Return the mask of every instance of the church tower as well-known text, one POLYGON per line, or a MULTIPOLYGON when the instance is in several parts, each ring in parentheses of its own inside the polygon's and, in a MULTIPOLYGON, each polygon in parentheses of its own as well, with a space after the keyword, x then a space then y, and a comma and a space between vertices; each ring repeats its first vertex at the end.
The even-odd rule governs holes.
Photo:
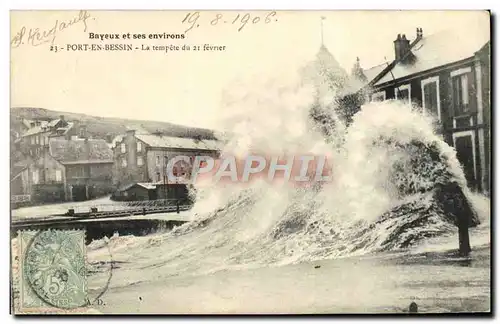
POLYGON ((321 17, 321 45, 314 59, 304 66, 300 71, 302 79, 305 84, 310 84, 314 86, 319 97, 329 96, 333 97, 337 93, 346 85, 349 77, 348 73, 343 69, 335 58, 324 44, 323 29, 323 21, 326 17, 321 17))

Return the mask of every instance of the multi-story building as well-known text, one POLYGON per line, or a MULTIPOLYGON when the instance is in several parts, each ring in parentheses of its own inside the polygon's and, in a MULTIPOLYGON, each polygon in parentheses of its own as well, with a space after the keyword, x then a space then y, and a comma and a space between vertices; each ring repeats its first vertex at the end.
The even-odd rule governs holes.
POLYGON ((49 151, 43 162, 49 164, 48 172, 45 176, 45 181, 58 181, 64 183, 65 199, 73 201, 86 200, 105 195, 112 192, 113 153, 104 139, 83 139, 82 138, 69 140, 63 139, 51 139, 49 143, 49 151))
POLYGON ((30 195, 33 203, 43 202, 67 201, 88 199, 111 192, 112 168, 113 161, 112 152, 105 140, 88 139, 86 125, 68 121, 67 122, 62 114, 59 119, 49 120, 22 120, 22 126, 25 132, 15 140, 15 151, 17 155, 11 169, 11 185, 13 195, 30 195))
POLYGON ((19 172, 11 181, 12 190, 13 194, 29 194, 33 203, 43 202, 74 201, 86 200, 107 194, 112 191, 113 154, 105 140, 99 139, 75 138, 69 139, 49 138, 48 144, 42 147, 36 157, 28 157, 24 164, 19 166, 19 172))
POLYGON ((110 193, 112 188, 112 167, 113 163, 112 152, 104 140, 96 139, 83 139, 50 139, 47 150, 44 150, 42 154, 28 165, 28 182, 26 186, 31 189, 29 193, 33 196, 33 200, 42 202, 61 201, 77 201, 86 200, 110 193))
POLYGON ((44 148, 48 147, 49 139, 54 138, 69 138, 77 135, 73 122, 67 122, 62 114, 58 119, 48 121, 42 120, 23 120, 23 124, 30 123, 26 130, 16 141, 16 145, 25 156, 36 157, 43 153, 44 148))
POLYGON ((456 149, 458 159, 462 165, 469 187, 489 195, 490 185, 491 110, 490 105, 490 36, 488 32, 466 35, 450 30, 424 36, 421 28, 417 28, 416 38, 411 42, 403 35, 398 35, 394 42, 395 60, 365 70, 361 69, 358 60, 355 70, 358 79, 366 81, 355 93, 368 100, 377 101, 392 99, 403 100, 422 107, 422 113, 433 115, 440 125, 440 131, 445 141, 456 149))
POLYGON ((168 183, 168 176, 166 170, 169 160, 179 155, 193 157, 201 155, 217 158, 219 154, 218 151, 220 143, 214 140, 175 137, 162 135, 161 133, 150 134, 148 133, 140 134, 135 132, 135 130, 130 130, 123 136, 114 140, 113 156, 115 161, 113 175, 113 179, 116 187, 126 186, 132 183, 146 183, 161 184, 168 183))

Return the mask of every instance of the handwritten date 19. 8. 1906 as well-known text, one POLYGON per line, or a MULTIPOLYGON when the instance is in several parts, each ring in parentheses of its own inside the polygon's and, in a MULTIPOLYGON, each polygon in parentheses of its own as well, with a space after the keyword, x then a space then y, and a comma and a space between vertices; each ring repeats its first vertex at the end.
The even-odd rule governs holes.
POLYGON ((243 30, 244 27, 248 24, 267 24, 278 21, 276 11, 258 13, 254 14, 246 13, 239 13, 229 12, 224 14, 220 13, 215 14, 211 13, 203 13, 203 18, 199 11, 194 12, 190 12, 184 16, 182 23, 189 27, 185 30, 185 34, 194 28, 198 28, 204 24, 213 26, 225 24, 234 25, 238 26, 238 32, 243 30))

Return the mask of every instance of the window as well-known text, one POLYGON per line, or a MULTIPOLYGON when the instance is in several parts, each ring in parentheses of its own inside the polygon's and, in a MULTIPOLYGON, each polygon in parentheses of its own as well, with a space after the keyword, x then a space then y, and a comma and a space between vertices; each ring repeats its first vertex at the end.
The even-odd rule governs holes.
POLYGON ((141 142, 137 142, 136 146, 137 150, 137 152, 141 152, 142 150, 142 143, 141 142))
POLYGON ((126 144, 125 143, 121 143, 121 153, 126 153, 126 144))
POLYGON ((471 73, 471 68, 466 68, 453 71, 451 74, 452 96, 453 103, 455 115, 458 116, 464 115, 470 112, 471 108, 469 96, 471 91, 470 87, 472 82, 471 73))
POLYGON ((160 182, 161 181, 161 177, 159 172, 157 172, 156 175, 156 182, 160 182))
POLYGON ((433 77, 423 80, 422 81, 422 92, 423 114, 429 114, 435 116, 441 121, 440 101, 439 84, 439 77, 435 76, 437 77, 433 77))
POLYGON ((395 88, 394 90, 395 94, 395 98, 399 100, 407 101, 409 105, 411 102, 411 88, 409 84, 406 85, 403 85, 395 88))
POLYGON ((160 156, 156 156, 156 166, 160 166, 160 156))
POLYGON ((35 170, 33 171, 32 172, 32 179, 34 184, 38 184, 39 182, 39 170, 35 170))
POLYGON ((35 136, 31 136, 30 141, 31 139, 31 144, 34 145, 35 143, 35 136))
POLYGON ((137 164, 138 166, 142 166, 143 164, 143 158, 142 156, 138 156, 137 159, 137 164))
POLYGON ((35 137, 35 144, 39 144, 39 139, 40 139, 38 135, 35 137))
POLYGON ((122 160, 122 167, 127 167, 127 161, 124 157, 122 160))
POLYGON ((386 93, 385 91, 381 91, 372 94, 372 102, 380 102, 385 100, 386 98, 386 93))
POLYGON ((168 156, 165 155, 164 158, 164 167, 166 168, 168 165, 168 156))
POLYGON ((56 170, 55 173, 55 177, 57 182, 63 181, 62 180, 62 174, 61 170, 56 170))
POLYGON ((45 136, 42 135, 41 138, 41 145, 45 145, 45 136))
POLYGON ((75 166, 73 167, 72 168, 72 174, 74 178, 84 178, 86 176, 85 171, 85 167, 83 166, 75 166))

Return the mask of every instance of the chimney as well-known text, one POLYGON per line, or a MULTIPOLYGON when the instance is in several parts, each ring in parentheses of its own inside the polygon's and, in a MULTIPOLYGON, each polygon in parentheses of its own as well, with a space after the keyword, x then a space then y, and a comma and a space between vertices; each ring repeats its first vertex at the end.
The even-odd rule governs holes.
MULTIPOLYGON (((398 34, 397 38, 394 42, 395 54, 395 60, 405 65, 408 64, 413 64, 417 59, 415 55, 411 51, 412 46, 420 39, 417 38, 410 46, 410 41, 406 38, 405 34, 398 34)), ((419 33, 420 35, 421 30, 420 28, 419 33)))
POLYGON ((113 135, 111 134, 106 134, 105 138, 107 143, 112 143, 113 139, 113 135))
POLYGON ((79 129, 79 134, 80 138, 88 139, 86 138, 88 138, 87 131, 87 126, 84 124, 80 124, 79 129))
POLYGON ((64 119, 64 115, 60 115, 59 118, 62 122, 63 121, 66 119, 64 119))
POLYGON ((153 135, 161 137, 163 136, 163 132, 161 130, 157 129, 156 131, 152 133, 153 135))
POLYGON ((40 126, 41 124, 42 123, 38 120, 35 121, 36 126, 40 126))
POLYGON ((127 137, 134 137, 135 135, 135 130, 131 129, 129 129, 126 131, 127 137))
POLYGON ((423 32, 422 28, 418 28, 417 26, 416 33, 416 41, 420 40, 420 38, 421 40, 423 36, 423 32))
POLYGON ((410 46, 410 42, 406 38, 405 34, 401 35, 402 34, 398 34, 396 40, 394 41, 395 57, 396 60, 401 60, 409 50, 410 46))
POLYGON ((30 122, 30 126, 31 128, 35 127, 35 122, 30 122))
POLYGON ((82 146, 83 150, 83 158, 89 160, 91 159, 91 153, 92 147, 91 149, 91 144, 88 139, 89 138, 85 138, 82 146))

